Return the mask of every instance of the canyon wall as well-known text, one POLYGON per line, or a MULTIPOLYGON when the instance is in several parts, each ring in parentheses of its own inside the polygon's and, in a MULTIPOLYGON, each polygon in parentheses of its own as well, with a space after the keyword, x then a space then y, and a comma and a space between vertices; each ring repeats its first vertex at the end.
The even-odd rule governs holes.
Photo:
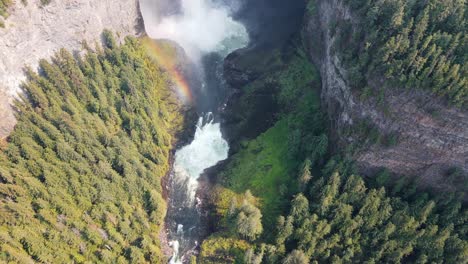
POLYGON ((50 58, 59 48, 66 48, 70 50, 80 50, 83 39, 92 46, 96 43, 100 43, 100 37, 103 30, 108 29, 115 32, 121 39, 128 35, 138 36, 144 32, 143 22, 140 14, 138 0, 52 0, 49 4, 43 5, 40 0, 28 0, 26 5, 17 0, 9 11, 10 15, 5 21, 5 27, 0 29, 0 138, 5 138, 15 125, 15 119, 10 105, 20 90, 20 85, 24 78, 23 69, 26 64, 36 69, 39 59, 50 58))
POLYGON ((386 103, 385 110, 378 105, 376 98, 361 100, 358 94, 351 89, 346 78, 347 73, 340 62, 338 54, 333 49, 337 30, 330 29, 337 20, 347 20, 353 23, 357 20, 341 0, 317 0, 315 10, 308 15, 304 32, 304 36, 308 43, 309 52, 316 65, 320 68, 322 80, 322 98, 323 106, 327 111, 331 120, 332 138, 337 149, 342 149, 350 144, 355 143, 361 147, 359 151, 353 155, 362 174, 367 175, 372 175, 383 168, 387 168, 396 175, 403 175, 412 176, 420 186, 446 190, 462 189, 464 188, 455 186, 464 182, 448 182, 447 177, 454 168, 460 169, 463 177, 468 171, 468 114, 466 110, 448 106, 443 100, 436 98, 426 91, 418 90, 409 90, 396 87, 389 87, 386 81, 378 76, 374 76, 368 83, 371 88, 386 87, 384 96, 386 103), (385 146, 373 144, 362 144, 356 136, 351 133, 344 133, 347 129, 357 124, 361 120, 367 120, 382 134, 393 134, 397 140, 395 145, 385 146))

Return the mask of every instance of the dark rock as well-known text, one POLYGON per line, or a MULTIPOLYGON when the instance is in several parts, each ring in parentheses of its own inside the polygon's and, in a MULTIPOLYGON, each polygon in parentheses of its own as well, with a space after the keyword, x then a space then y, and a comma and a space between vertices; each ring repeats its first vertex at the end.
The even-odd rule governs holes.
POLYGON ((244 68, 239 65, 239 60, 246 53, 246 49, 241 49, 232 53, 227 56, 224 62, 224 76, 226 81, 232 88, 239 89, 246 85, 250 82, 257 78, 258 74, 257 74, 251 70, 244 68))
POLYGON ((275 67, 272 68, 270 64, 264 65, 260 62, 270 57, 274 50, 267 50, 243 49, 235 52, 227 57, 224 66, 224 76, 227 81, 231 91, 230 95, 224 108, 221 113, 223 134, 231 146, 230 151, 231 154, 237 152, 240 142, 245 139, 252 139, 264 132, 274 124, 277 119, 279 108, 276 97, 279 91, 277 84, 268 78, 276 71, 275 67))

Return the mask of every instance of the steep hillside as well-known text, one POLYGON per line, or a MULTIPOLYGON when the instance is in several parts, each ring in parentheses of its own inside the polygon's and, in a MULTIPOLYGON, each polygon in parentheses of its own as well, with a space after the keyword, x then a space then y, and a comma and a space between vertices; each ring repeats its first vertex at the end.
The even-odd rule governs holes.
MULTIPOLYGON (((420 84, 441 82, 439 77, 430 75, 427 82, 414 73, 406 82, 384 71, 401 67, 411 72, 412 66, 393 60, 371 67, 352 67, 352 53, 362 62, 369 55, 373 64, 380 64, 374 54, 354 48, 352 39, 358 30, 368 34, 371 27, 361 23, 362 13, 348 5, 359 3, 377 7, 390 3, 405 5, 400 1, 353 1, 308 1, 305 28, 286 45, 270 51, 250 49, 241 50, 229 56, 225 62, 225 76, 234 91, 225 109, 226 134, 232 145, 232 156, 218 168, 218 185, 213 189, 212 202, 216 232, 204 241, 199 259, 203 263, 466 263, 467 253, 466 207, 460 200, 466 193, 468 136, 467 115, 462 96, 457 99, 455 94, 464 94, 464 76, 455 74, 434 89, 420 84), (438 193, 422 191, 420 186, 438 189, 438 193), (346 24, 351 36, 343 37, 346 24), (393 175, 404 176, 396 180, 393 175)), ((447 68, 458 69, 461 58, 458 50, 457 56, 447 57, 447 68)), ((386 40, 375 41, 374 51, 386 46, 386 40)), ((403 49, 397 57, 408 56, 403 49)), ((391 10, 376 8, 377 13, 391 10)), ((400 34, 399 29, 387 34, 400 34)))
POLYGON ((179 103, 165 73, 148 54, 147 46, 134 37, 127 37, 120 47, 109 31, 104 34, 105 48, 97 51, 87 50, 81 58, 74 58, 71 53, 62 49, 52 57, 52 62, 40 61, 40 75, 29 69, 24 87, 28 99, 16 104, 21 113, 17 115, 18 124, 0 149, 0 262, 31 263, 130 263, 166 263, 161 251, 160 231, 163 226, 167 203, 163 199, 161 181, 169 169, 169 153, 175 141, 173 136, 181 127, 183 118, 179 103))
POLYGON ((436 197, 416 189, 416 185, 401 181, 396 184, 390 181, 388 172, 373 174, 375 180, 363 179, 350 160, 339 155, 331 156, 327 150, 334 145, 328 139, 327 119, 320 104, 320 80, 318 71, 309 61, 300 41, 281 49, 269 52, 245 51, 232 56, 226 64, 229 83, 237 89, 226 109, 232 118, 227 120, 227 125, 234 133, 227 133, 234 144, 233 154, 218 170, 218 184, 212 192, 213 217, 217 231, 203 242, 198 263, 284 263, 288 264, 337 263, 465 263, 468 246, 466 228, 466 209, 453 193, 436 197))
POLYGON ((82 0, 47 1, 41 0, 29 0, 27 1, 5 1, 1 3, 14 2, 8 9, 9 14, 0 30, 0 109, 7 109, 0 112, 0 138, 5 137, 13 128, 15 121, 13 114, 9 106, 14 95, 18 93, 20 84, 25 78, 23 67, 28 64, 35 69, 38 65, 39 59, 51 57, 59 48, 65 48, 75 51, 81 49, 82 41, 86 41, 92 46, 100 41, 100 35, 105 28, 119 33, 120 38, 129 35, 139 35, 143 30, 137 0, 119 0, 115 1, 109 0, 102 1, 82 0))
MULTIPOLYGON (((319 65, 322 78, 322 99, 331 119, 331 129, 337 150, 347 148, 347 152, 355 160, 364 174, 371 175, 384 167, 397 174, 412 176, 422 186, 448 190, 458 189, 464 191, 468 166, 468 114, 464 103, 466 99, 466 69, 463 55, 456 57, 451 48, 463 49, 466 44, 463 37, 464 28, 448 29, 441 28, 440 23, 450 25, 450 21, 459 19, 460 11, 455 6, 440 7, 447 13, 441 22, 437 22, 435 18, 439 9, 433 10, 427 7, 414 7, 411 3, 398 5, 397 1, 387 1, 382 8, 374 1, 350 1, 334 0, 330 1, 316 0, 309 1, 307 23, 304 33, 304 38, 309 44, 309 51, 315 63, 319 65), (426 71, 429 77, 414 74, 414 63, 401 58, 412 57, 402 46, 393 59, 379 56, 392 40, 401 39, 405 31, 412 47, 419 47, 414 52, 420 60, 427 64, 421 64, 421 71, 426 71), (423 35, 427 45, 433 41, 440 54, 444 55, 447 66, 444 66, 432 56, 426 57, 426 51, 415 42, 418 35, 423 35), (383 28, 386 22, 384 18, 388 13, 402 16, 394 29, 383 28), (426 19, 425 29, 411 28, 413 20, 408 17, 408 11, 418 21, 426 19), (371 11, 381 18, 374 27, 368 21, 371 11), (369 36, 370 28, 375 29, 374 34, 383 34, 390 39, 375 40, 376 36, 369 36), (447 77, 451 69, 459 68, 457 80, 447 77), (436 39, 441 34, 447 38, 448 44, 436 39), (453 94, 451 89, 457 86, 459 98, 453 94), (440 67, 447 67, 442 71, 440 79, 437 75, 440 67), (432 70, 430 63, 437 65, 433 73, 428 73, 432 70), (370 11, 365 9, 366 5, 374 8, 370 11), (439 88, 434 82, 442 83, 439 88), (400 72, 395 71, 396 67, 400 67, 400 72)), ((445 1, 433 1, 435 9, 445 1)))

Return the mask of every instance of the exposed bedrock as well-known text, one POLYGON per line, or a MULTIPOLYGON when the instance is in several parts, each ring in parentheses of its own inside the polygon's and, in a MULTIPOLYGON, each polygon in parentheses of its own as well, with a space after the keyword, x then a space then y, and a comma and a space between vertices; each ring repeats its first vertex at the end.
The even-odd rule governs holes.
POLYGON ((24 66, 28 65, 34 68, 38 66, 38 61, 43 58, 50 58, 59 48, 66 48, 70 50, 80 50, 83 39, 92 46, 96 43, 100 43, 100 36, 105 28, 118 33, 121 38, 128 35, 139 35, 144 31, 139 9, 138 0, 67 0, 53 1, 46 5, 42 5, 40 0, 28 0, 26 6, 20 1, 14 1, 15 3, 9 12, 10 16, 6 19, 4 28, 0 28, 0 138, 7 136, 14 126, 15 122, 14 116, 10 105, 14 97, 20 90, 20 84, 25 78, 23 71, 24 66))
POLYGON ((362 174, 371 175, 382 168, 386 168, 395 174, 413 176, 422 187, 431 187, 436 189, 453 190, 457 184, 447 180, 448 173, 455 168, 460 169, 464 175, 468 172, 468 115, 466 110, 448 106, 441 100, 422 90, 407 90, 396 87, 388 87, 387 82, 377 76, 367 81, 370 88, 386 87, 385 99, 386 103, 385 109, 379 106, 374 98, 361 100, 349 86, 346 79, 347 74, 336 54, 332 50, 335 37, 330 29, 333 20, 356 20, 341 0, 318 0, 317 13, 307 18, 304 31, 311 56, 315 63, 320 69, 322 80, 322 102, 331 119, 331 130, 338 149, 358 140, 353 134, 344 134, 345 129, 362 120, 368 120, 378 129, 380 134, 393 135, 397 139, 396 145, 388 147, 375 145, 367 145, 352 157, 357 161, 362 174))

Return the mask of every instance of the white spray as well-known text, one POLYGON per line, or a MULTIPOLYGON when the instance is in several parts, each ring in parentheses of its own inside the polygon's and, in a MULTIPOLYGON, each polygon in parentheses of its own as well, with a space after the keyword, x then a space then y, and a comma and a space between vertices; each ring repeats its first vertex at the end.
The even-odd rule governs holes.
MULTIPOLYGON (((211 0, 180 0, 180 10, 173 10, 177 3, 172 0, 140 0, 140 5, 145 24, 146 33, 153 39, 169 39, 178 43, 195 63, 201 65, 201 58, 208 53, 214 52, 224 57, 234 50, 246 46, 248 42, 248 35, 244 26, 233 20, 230 13, 232 9, 214 4, 211 0), (161 16, 161 9, 172 13, 161 16)), ((175 155, 174 172, 174 180, 178 182, 178 186, 186 186, 187 198, 184 203, 176 206, 184 207, 195 208, 198 199, 194 199, 198 183, 197 179, 205 169, 213 166, 218 162, 227 158, 229 147, 227 142, 223 139, 219 123, 214 123, 212 114, 208 114, 198 120, 194 140, 188 145, 178 150, 175 155)), ((185 261, 182 251, 187 250, 185 231, 190 232, 194 227, 187 226, 187 230, 179 223, 176 234, 177 240, 171 241, 169 245, 173 248, 173 255, 169 263, 174 264, 180 264, 185 261)), ((195 243, 187 246, 196 248, 199 242, 195 241, 195 243)))
MULTIPOLYGON (((236 49, 247 45, 248 41, 248 35, 244 26, 232 19, 229 8, 215 5, 209 0, 181 0, 181 13, 174 14, 166 17, 145 19, 145 28, 148 35, 153 38, 162 39, 169 39, 175 41, 183 47, 188 56, 196 62, 205 54, 211 52, 216 52, 224 56, 236 49)), ((146 7, 150 5, 155 6, 153 2, 158 0, 141 0, 142 12, 145 17, 146 7)))
POLYGON ((179 246, 180 246, 178 241, 176 240, 169 242, 169 246, 171 246, 173 250, 173 254, 171 260, 170 258, 169 264, 180 264, 182 263, 178 256, 179 250, 179 246))
POLYGON ((195 197, 195 193, 197 185, 197 181, 201 173, 207 168, 214 166, 218 161, 226 159, 228 155, 229 146, 225 139, 223 139, 219 123, 214 123, 212 117, 211 113, 208 113, 205 118, 200 117, 197 123, 196 131, 194 136, 194 140, 188 145, 178 150, 175 155, 174 169, 176 176, 182 176, 179 180, 189 179, 188 190, 190 193, 188 202, 193 203, 195 197))

